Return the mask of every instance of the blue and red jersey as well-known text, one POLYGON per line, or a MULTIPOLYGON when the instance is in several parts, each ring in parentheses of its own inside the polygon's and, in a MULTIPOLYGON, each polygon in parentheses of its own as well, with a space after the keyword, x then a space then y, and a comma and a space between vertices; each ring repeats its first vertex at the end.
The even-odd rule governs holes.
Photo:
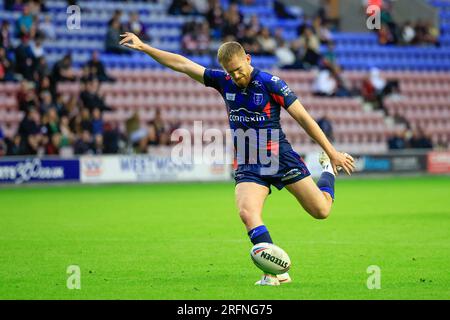
POLYGON ((240 129, 245 132, 250 129, 254 129, 257 135, 256 141, 246 140, 245 154, 240 154, 236 144, 236 137, 234 137, 236 156, 239 163, 247 163, 249 154, 251 149, 262 150, 267 151, 268 154, 273 153, 277 153, 282 154, 293 150, 281 128, 280 121, 280 112, 282 107, 286 109, 297 99, 296 95, 292 92, 286 83, 280 78, 254 68, 251 74, 251 79, 249 85, 244 89, 237 86, 232 80, 230 75, 221 70, 206 69, 204 75, 204 80, 205 86, 214 88, 220 92, 226 104, 229 123, 233 133, 240 129), (272 133, 277 129, 278 137, 272 133))

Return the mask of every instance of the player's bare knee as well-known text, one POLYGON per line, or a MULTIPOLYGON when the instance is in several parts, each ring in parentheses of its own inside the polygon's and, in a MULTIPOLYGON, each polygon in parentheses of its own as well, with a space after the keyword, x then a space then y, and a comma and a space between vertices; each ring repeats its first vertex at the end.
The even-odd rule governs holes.
POLYGON ((322 220, 328 218, 328 217, 330 213, 330 208, 328 207, 317 207, 310 211, 310 214, 316 219, 322 220))
POLYGON ((246 208, 241 208, 240 207, 239 212, 240 217, 244 224, 246 224, 250 222, 253 216, 251 211, 246 208))

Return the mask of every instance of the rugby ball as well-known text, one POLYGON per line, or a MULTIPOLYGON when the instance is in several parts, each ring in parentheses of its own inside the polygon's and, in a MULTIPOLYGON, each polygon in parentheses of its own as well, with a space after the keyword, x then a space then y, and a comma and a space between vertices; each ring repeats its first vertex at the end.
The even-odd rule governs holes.
POLYGON ((265 273, 274 274, 281 274, 286 272, 290 269, 291 265, 290 259, 288 255, 284 250, 277 246, 273 244, 269 243, 258 243, 253 246, 250 252, 251 258, 255 265, 265 273))

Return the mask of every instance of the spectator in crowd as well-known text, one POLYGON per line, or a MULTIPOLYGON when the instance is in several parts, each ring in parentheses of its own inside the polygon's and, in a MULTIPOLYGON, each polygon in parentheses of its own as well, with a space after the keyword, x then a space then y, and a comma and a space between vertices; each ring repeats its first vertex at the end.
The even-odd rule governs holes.
POLYGON ((46 15, 43 23, 40 23, 38 27, 39 33, 41 33, 46 40, 52 40, 56 39, 56 32, 55 27, 52 22, 51 17, 50 15, 46 15))
POLYGON ((185 24, 183 28, 182 47, 184 53, 190 55, 204 55, 209 52, 210 42, 210 31, 209 26, 207 22, 199 23, 193 21, 185 24))
POLYGON ((0 82, 5 81, 15 81, 14 69, 14 65, 13 62, 8 59, 5 48, 0 47, 0 82))
POLYGON ((60 133, 59 118, 57 112, 55 108, 49 108, 45 116, 45 120, 46 134, 47 136, 45 148, 46 150, 46 154, 54 155, 55 154, 59 154, 59 150, 61 137, 60 133))
POLYGON ((60 136, 59 147, 61 148, 65 148, 70 146, 74 143, 75 139, 75 136, 70 127, 69 117, 64 115, 65 116, 61 116, 60 125, 59 124, 60 130, 60 136))
MULTIPOLYGON (((289 45, 289 43, 282 39, 277 41, 277 47, 274 53, 278 60, 278 67, 282 69, 295 69, 296 67, 296 56, 292 50, 289 45)), ((301 68, 301 65, 297 67, 301 68)))
POLYGON ((294 44, 295 48, 299 51, 301 55, 301 59, 304 65, 307 69, 314 66, 318 66, 320 60, 320 56, 319 49, 320 43, 318 37, 314 33, 312 27, 305 27, 302 34, 298 40, 294 44))
POLYGON ((23 148, 21 137, 19 134, 16 134, 11 140, 7 138, 5 140, 6 147, 7 151, 6 155, 9 156, 16 156, 20 155, 27 154, 25 150, 23 148))
POLYGON ((55 82, 68 81, 74 81, 77 79, 72 64, 72 58, 71 53, 67 54, 60 60, 54 64, 51 74, 51 80, 55 82))
POLYGON ((243 27, 242 20, 243 22, 243 17, 239 10, 239 8, 236 3, 232 3, 227 10, 224 15, 225 19, 225 22, 222 28, 222 37, 224 38, 230 34, 236 38, 240 38, 242 35, 243 27))
POLYGON ((51 73, 45 56, 42 56, 36 60, 35 59, 34 76, 35 81, 39 82, 44 78, 48 78, 50 81, 50 77, 51 73))
POLYGON ((18 132, 21 137, 22 147, 24 154, 31 154, 35 155, 38 154, 44 143, 44 138, 41 131, 41 118, 38 111, 33 108, 28 110, 26 115, 20 124, 18 132))
POLYGON ((334 138, 332 122, 327 114, 324 114, 317 122, 319 126, 322 130, 326 136, 331 142, 334 141, 334 138))
POLYGON ((220 29, 221 27, 224 23, 224 11, 221 5, 220 0, 211 0, 213 1, 209 1, 209 8, 207 12, 206 17, 210 27, 218 36, 219 37, 221 37, 220 29))
POLYGON ((102 116, 101 112, 99 108, 94 108, 92 112, 92 132, 94 136, 94 137, 100 135, 100 137, 103 133, 103 123, 102 116))
POLYGON ((77 139, 74 145, 74 153, 78 155, 89 154, 95 154, 96 152, 96 146, 92 137, 91 133, 87 130, 83 130, 80 137, 77 139))
POLYGON ((123 13, 122 10, 118 9, 116 9, 107 24, 109 28, 115 22, 119 23, 118 24, 118 28, 120 33, 122 33, 124 30, 122 23, 122 17, 123 13))
POLYGON ((105 48, 106 52, 110 53, 119 54, 131 54, 130 50, 127 49, 122 46, 119 45, 120 40, 121 40, 120 36, 121 32, 121 28, 120 19, 116 18, 112 20, 110 25, 109 25, 105 39, 105 48))
POLYGON ((139 152, 142 151, 142 147, 145 145, 146 147, 146 138, 148 134, 148 130, 146 127, 142 126, 138 112, 134 112, 130 118, 126 120, 126 131, 129 145, 139 152))
POLYGON ((33 32, 33 25, 34 21, 33 16, 30 10, 30 4, 26 3, 23 8, 22 14, 19 18, 16 23, 16 36, 20 38, 24 36, 31 37, 33 37, 32 30, 33 32))
POLYGON ((408 45, 412 43, 416 36, 414 28, 411 22, 407 20, 401 29, 401 42, 404 44, 408 45))
POLYGON ((151 121, 147 124, 148 130, 147 138, 146 145, 147 146, 156 146, 160 143, 156 127, 155 123, 152 121, 151 121))
POLYGON ((249 27, 247 27, 244 32, 243 36, 239 39, 239 41, 244 48, 247 53, 254 55, 260 55, 261 53, 261 48, 257 40, 257 34, 253 28, 249 27))
POLYGON ((34 56, 31 48, 29 42, 29 36, 23 36, 20 43, 15 50, 16 71, 26 79, 30 81, 34 81, 34 56))
POLYGON ((45 53, 43 46, 43 40, 41 37, 37 37, 36 39, 30 42, 30 48, 34 59, 33 60, 34 65, 36 65, 36 61, 42 57, 44 57, 45 53))
POLYGON ((388 142, 388 146, 389 150, 394 150, 405 149, 407 146, 406 133, 404 129, 397 129, 394 133, 394 134, 389 137, 388 142))
POLYGON ((26 80, 22 80, 20 84, 19 90, 17 92, 17 101, 19 106, 19 110, 24 112, 27 113, 29 109, 33 108, 37 108, 39 105, 39 100, 37 94, 36 96, 35 84, 32 82, 26 80))
POLYGON ((151 40, 147 32, 145 25, 140 22, 138 12, 132 12, 130 15, 129 20, 127 24, 125 29, 135 34, 141 39, 144 41, 149 41, 151 40))
POLYGON ((319 96, 326 96, 330 97, 335 95, 337 88, 337 83, 335 79, 332 75, 329 69, 324 69, 320 71, 319 71, 313 84, 313 91, 314 95, 319 96))
POLYGON ((84 80, 87 80, 91 78, 95 78, 99 80, 101 82, 113 82, 116 80, 115 79, 107 74, 105 66, 99 58, 99 54, 97 50, 94 50, 92 53, 91 60, 88 61, 86 67, 87 65, 88 71, 87 78, 84 80))
POLYGON ((191 0, 173 0, 170 6, 169 5, 168 13, 171 15, 198 15, 199 13, 195 6, 191 0))
POLYGON ((7 153, 7 146, 5 140, 4 134, 0 125, 0 157, 3 156, 5 156, 7 153))
POLYGON ((99 81, 96 79, 92 79, 86 83, 85 89, 80 93, 80 98, 83 104, 84 108, 86 108, 92 112, 94 108, 99 108, 101 112, 106 111, 110 111, 113 109, 106 105, 103 97, 99 93, 99 81))
POLYGON ((385 24, 381 24, 381 26, 378 32, 378 41, 380 45, 384 45, 395 44, 395 38, 388 26, 385 24))
POLYGON ((260 33, 257 38, 258 43, 261 49, 262 54, 269 55, 274 55, 277 48, 277 44, 275 39, 274 39, 270 33, 269 28, 265 27, 261 29, 260 33))
POLYGON ((51 94, 50 92, 46 90, 47 91, 42 91, 40 94, 40 105, 39 110, 40 114, 46 114, 50 109, 54 109, 55 107, 54 103, 53 103, 51 94))
POLYGON ((275 0, 273 6, 274 4, 274 11, 278 18, 283 19, 296 19, 297 17, 298 16, 294 14, 288 10, 288 9, 282 1, 276 0, 275 0))
POLYGON ((103 153, 108 154, 116 154, 118 153, 120 149, 119 145, 121 140, 121 135, 118 128, 117 124, 112 122, 106 122, 104 126, 103 141, 103 153))
POLYGON ((0 47, 5 49, 9 52, 12 48, 12 44, 10 36, 10 25, 8 21, 3 21, 0 28, 0 47))
POLYGON ((423 129, 419 127, 415 129, 417 130, 413 130, 412 136, 409 141, 409 148, 425 149, 429 149, 433 148, 433 145, 431 140, 423 130, 423 129))

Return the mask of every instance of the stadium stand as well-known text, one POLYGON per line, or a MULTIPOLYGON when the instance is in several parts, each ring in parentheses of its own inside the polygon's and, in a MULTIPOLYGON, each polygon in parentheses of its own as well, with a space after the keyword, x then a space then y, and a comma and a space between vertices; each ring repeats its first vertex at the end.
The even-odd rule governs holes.
MULTIPOLYGON (((399 82, 399 92, 385 97, 383 103, 385 112, 370 105, 359 95, 352 94, 344 97, 318 97, 313 94, 313 82, 317 75, 317 69, 299 70, 279 70, 277 57, 273 55, 253 55, 253 65, 261 69, 271 71, 284 79, 316 119, 325 114, 332 120, 336 146, 348 152, 381 153, 388 149, 387 139, 400 129, 419 130, 426 132, 435 146, 450 148, 450 2, 434 0, 428 2, 439 9, 440 21, 439 46, 415 46, 379 45, 376 33, 349 33, 332 31, 332 40, 335 45, 336 60, 343 70, 341 75, 352 89, 359 91, 369 71, 375 67, 381 70, 383 78, 399 82), (407 120, 403 124, 393 121, 399 116, 407 120)), ((94 51, 100 52, 100 59, 115 82, 101 82, 100 94, 114 111, 103 112, 104 123, 116 123, 122 133, 126 134, 126 123, 136 110, 143 125, 152 120, 157 109, 161 111, 164 120, 180 127, 191 128, 193 120, 204 120, 204 127, 227 128, 227 118, 221 97, 214 90, 205 88, 184 76, 168 71, 147 56, 133 52, 129 54, 110 54, 103 51, 109 21, 116 10, 123 10, 121 22, 125 23, 127 14, 138 11, 141 23, 149 30, 152 45, 165 50, 182 53, 183 24, 190 21, 205 21, 203 15, 168 15, 169 1, 136 1, 130 2, 108 1, 77 1, 82 10, 81 29, 70 30, 67 26, 67 2, 58 0, 45 1, 45 9, 37 16, 42 24, 49 15, 54 28, 55 39, 45 39, 43 47, 48 66, 52 66, 70 51, 72 56, 75 75, 79 78, 82 74, 82 68, 90 59, 94 51)), ((295 19, 278 19, 274 12, 272 0, 263 0, 251 5, 240 5, 239 10, 245 21, 257 15, 262 26, 267 27, 273 32, 280 29, 285 41, 295 41, 298 36, 298 27, 307 22, 306 16, 295 19)), ((17 133, 25 112, 20 110, 17 98, 21 85, 17 80, 0 82, 0 124, 5 136, 12 140, 17 133)), ((282 119, 288 139, 303 153, 318 148, 289 116, 283 111, 282 119)), ((57 84, 57 90, 65 101, 73 97, 78 97, 83 88, 79 80, 71 82, 61 81, 57 84)), ((21 42, 15 34, 14 28, 22 12, 0 9, 0 22, 8 21, 11 27, 10 31, 14 47, 21 42)), ((213 49, 212 54, 188 57, 205 66, 217 67, 213 49)), ((212 38, 211 48, 216 49, 221 40, 212 38)), ((229 0, 220 0, 224 10, 230 6, 229 0)), ((320 44, 320 53, 327 51, 326 44, 320 44)), ((0 7, 7 3, 0 0, 0 7)))

